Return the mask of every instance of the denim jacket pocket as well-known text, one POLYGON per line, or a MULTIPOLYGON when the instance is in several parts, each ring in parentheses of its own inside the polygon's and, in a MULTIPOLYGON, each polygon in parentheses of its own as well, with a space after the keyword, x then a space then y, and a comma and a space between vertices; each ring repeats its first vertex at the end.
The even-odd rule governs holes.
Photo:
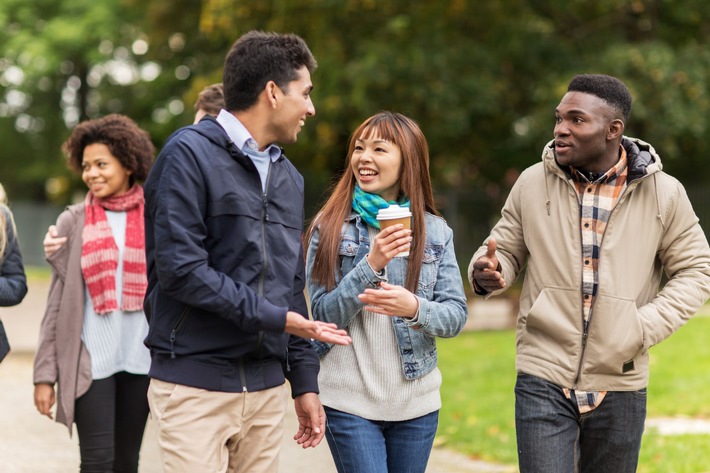
POLYGON ((432 300, 434 286, 436 285, 439 265, 444 251, 444 245, 436 244, 427 244, 425 247, 422 262, 421 272, 419 277, 417 295, 428 300, 432 300))
POLYGON ((351 271, 356 264, 356 259, 359 249, 359 242, 352 236, 346 234, 341 236, 341 239, 339 247, 339 256, 342 274, 344 275, 351 271))
POLYGON ((411 328, 406 326, 401 319, 394 318, 395 334, 397 338, 402 359, 403 367, 405 378, 410 380, 419 378, 425 375, 435 368, 437 364, 437 355, 436 342, 435 338, 416 331, 411 328))

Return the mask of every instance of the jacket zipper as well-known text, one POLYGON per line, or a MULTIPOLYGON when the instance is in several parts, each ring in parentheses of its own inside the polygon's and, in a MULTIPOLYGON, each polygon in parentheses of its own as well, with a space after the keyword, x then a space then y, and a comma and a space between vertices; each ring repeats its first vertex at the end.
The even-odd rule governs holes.
MULTIPOLYGON (((588 322, 583 322, 583 331, 581 345, 581 351, 580 358, 574 384, 574 389, 576 389, 581 376, 581 372, 586 351, 589 330, 593 317, 594 311, 593 311, 596 300, 596 295, 590 309, 590 314, 588 322)), ((601 251, 606 231, 618 205, 622 202, 622 200, 629 191, 630 185, 629 184, 620 196, 616 204, 610 213, 608 221, 601 239, 602 243, 599 248, 599 254, 601 258, 601 251)), ((580 243, 582 240, 581 217, 581 202, 579 203, 580 209, 580 243)), ((597 265, 597 273, 600 273, 599 264, 597 265)), ((643 176, 634 181, 636 181, 644 178, 647 176, 643 176)), ((584 303, 582 294, 582 296, 582 306, 584 303)))
POLYGON ((246 377, 243 357, 239 357, 239 373, 240 381, 242 385, 242 392, 247 392, 246 377))
POLYGON ((176 355, 174 349, 174 344, 176 337, 177 332, 181 329, 184 324, 188 314, 192 306, 186 306, 181 313, 179 318, 177 322, 173 328, 170 335, 171 359, 175 359, 176 355))
MULTIPOLYGON (((262 239, 262 252, 263 266, 258 283, 258 289, 257 293, 260 297, 264 297, 264 291, 265 279, 269 263, 266 238, 266 225, 268 202, 268 196, 267 192, 269 187, 270 178, 272 166, 272 162, 270 159, 265 184, 265 189, 262 195, 261 235, 262 239)), ((254 351, 258 350, 263 342, 264 332, 259 330, 257 338, 257 342, 254 351)))

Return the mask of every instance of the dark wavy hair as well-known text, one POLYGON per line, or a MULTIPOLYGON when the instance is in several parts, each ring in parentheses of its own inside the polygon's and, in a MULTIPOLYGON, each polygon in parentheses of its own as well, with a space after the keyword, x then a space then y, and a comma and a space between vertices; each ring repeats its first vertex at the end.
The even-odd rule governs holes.
POLYGON ((145 181, 153 161, 155 153, 155 148, 148 133, 142 129, 131 119, 125 115, 111 114, 103 117, 82 122, 75 127, 68 138, 63 144, 62 148, 67 158, 69 168, 81 175, 84 149, 90 145, 98 143, 106 145, 109 149, 112 155, 118 159, 124 167, 132 172, 131 178, 137 181, 145 181))
POLYGON ((304 40, 295 34, 283 34, 259 31, 250 31, 242 36, 234 43, 225 60, 223 75, 224 98, 227 110, 231 112, 246 110, 255 104, 259 95, 269 81, 273 81, 277 86, 286 92, 289 83, 297 79, 297 71, 305 66, 311 74, 317 67, 316 61, 304 40))
POLYGON ((632 104, 632 97, 630 92, 626 85, 619 79, 611 76, 600 74, 584 74, 573 77, 568 86, 568 92, 580 92, 593 95, 601 99, 609 105, 622 117, 625 124, 627 123, 630 115, 632 104))

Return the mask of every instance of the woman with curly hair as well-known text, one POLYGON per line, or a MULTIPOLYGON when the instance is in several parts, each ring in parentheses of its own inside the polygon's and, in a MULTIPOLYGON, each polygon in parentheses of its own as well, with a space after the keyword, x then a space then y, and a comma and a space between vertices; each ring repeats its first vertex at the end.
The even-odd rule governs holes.
POLYGON ((149 353, 143 343, 148 327, 142 304, 147 284, 144 235, 144 209, 143 188, 137 183, 146 179, 155 151, 148 134, 126 116, 114 114, 80 123, 62 146, 70 168, 79 173, 89 190, 83 203, 70 206, 59 216, 56 224, 58 235, 66 238, 58 249, 46 257, 53 269, 46 310, 41 326, 34 367, 35 405, 40 413, 52 418, 52 408, 56 401, 56 420, 66 425, 70 432, 75 422, 79 439, 82 472, 137 472, 139 452, 149 410, 147 400, 149 353))

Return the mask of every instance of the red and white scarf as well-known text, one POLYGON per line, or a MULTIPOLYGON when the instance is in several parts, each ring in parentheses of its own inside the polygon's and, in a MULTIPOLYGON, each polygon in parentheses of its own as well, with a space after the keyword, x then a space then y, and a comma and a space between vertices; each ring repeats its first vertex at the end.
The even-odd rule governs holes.
POLYGON ((142 186, 135 185, 123 195, 106 198, 96 198, 90 190, 85 198, 85 221, 82 233, 82 243, 81 266, 84 280, 93 304, 94 310, 97 314, 106 314, 118 309, 116 294, 116 273, 118 265, 119 252, 106 216, 105 209, 113 211, 127 211, 125 244, 123 259, 122 300, 121 311, 143 311, 143 302, 147 286, 144 231, 144 196, 142 186))

